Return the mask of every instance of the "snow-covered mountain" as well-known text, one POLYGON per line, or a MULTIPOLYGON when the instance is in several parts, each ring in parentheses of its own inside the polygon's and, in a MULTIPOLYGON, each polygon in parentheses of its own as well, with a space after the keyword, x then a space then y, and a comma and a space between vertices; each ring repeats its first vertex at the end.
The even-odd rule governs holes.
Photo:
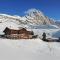
POLYGON ((43 25, 48 24, 55 24, 55 22, 43 14, 40 10, 34 9, 30 9, 25 13, 27 13, 26 17, 28 22, 34 24, 32 23, 39 24, 45 24, 43 25))
POLYGON ((14 16, 6 14, 0 14, 0 26, 3 26, 3 24, 5 28, 6 27, 14 28, 12 27, 16 28, 21 27, 31 28, 35 29, 33 28, 40 29, 41 28, 46 29, 50 29, 48 28, 52 29, 59 28, 56 24, 54 20, 50 18, 49 18, 43 14, 40 10, 34 9, 30 9, 24 13, 26 13, 26 15, 21 17, 21 16, 14 15, 14 16))

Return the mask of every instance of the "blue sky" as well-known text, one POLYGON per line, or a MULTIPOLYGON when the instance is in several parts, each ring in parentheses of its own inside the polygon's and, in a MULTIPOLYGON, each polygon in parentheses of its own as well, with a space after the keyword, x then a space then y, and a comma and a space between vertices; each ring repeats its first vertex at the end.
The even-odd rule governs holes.
POLYGON ((49 17, 53 18, 57 20, 60 20, 60 0, 0 0, 0 13, 4 13, 14 15, 19 15, 23 16, 24 15, 24 11, 25 11, 29 9, 34 8, 41 10, 43 13, 49 17))

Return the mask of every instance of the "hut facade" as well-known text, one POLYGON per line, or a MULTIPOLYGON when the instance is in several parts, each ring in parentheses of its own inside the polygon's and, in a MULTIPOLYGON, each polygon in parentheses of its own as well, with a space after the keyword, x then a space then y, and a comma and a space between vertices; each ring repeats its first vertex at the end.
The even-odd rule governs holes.
POLYGON ((34 34, 34 32, 32 31, 28 31, 24 28, 17 30, 11 29, 7 27, 6 27, 4 31, 3 31, 5 34, 4 33, 5 37, 9 38, 20 39, 32 39, 32 37, 34 34))

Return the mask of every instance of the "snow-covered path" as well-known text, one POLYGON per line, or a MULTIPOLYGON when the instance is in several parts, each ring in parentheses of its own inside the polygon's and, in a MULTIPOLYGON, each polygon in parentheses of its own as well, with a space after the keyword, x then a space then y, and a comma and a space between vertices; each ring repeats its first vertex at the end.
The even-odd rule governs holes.
POLYGON ((57 43, 53 42, 55 43, 50 43, 44 42, 39 39, 35 39, 34 41, 34 39, 30 40, 12 40, 4 39, 0 39, 0 60, 60 60, 60 43, 57 43))

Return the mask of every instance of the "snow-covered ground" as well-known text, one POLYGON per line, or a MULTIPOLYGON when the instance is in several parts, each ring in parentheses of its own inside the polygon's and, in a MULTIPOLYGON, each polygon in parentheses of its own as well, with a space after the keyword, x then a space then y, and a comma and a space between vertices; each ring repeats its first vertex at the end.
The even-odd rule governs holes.
POLYGON ((16 16, 12 16, 4 14, 0 14, 0 35, 5 33, 3 33, 3 32, 6 27, 8 27, 12 29, 19 29, 21 27, 25 28, 25 26, 28 30, 29 32, 29 30, 33 31, 35 35, 38 35, 38 38, 36 39, 25 39, 27 40, 23 39, 25 40, 21 39, 19 40, 17 39, 18 40, 6 39, 0 38, 0 60, 60 60, 60 43, 54 42, 45 42, 41 40, 43 32, 45 32, 47 34, 47 38, 56 38, 60 37, 60 29, 56 24, 55 26, 53 20, 52 23, 54 24, 49 23, 52 21, 48 21, 51 19, 47 19, 43 14, 43 13, 40 12, 35 10, 33 11, 30 10, 26 13, 30 12, 29 15, 23 16, 25 17, 16 16), (47 25, 39 25, 41 24, 39 23, 43 24, 45 21, 47 25), (38 17, 40 18, 36 19, 36 14, 37 14, 38 14, 38 17), (37 13, 35 14, 33 12, 37 13))
POLYGON ((55 43, 57 42, 51 43, 41 41, 43 40, 37 39, 33 39, 29 40, 31 39, 27 40, 23 39, 25 40, 14 40, 4 39, 0 39, 0 60, 60 60, 60 43, 55 43))

